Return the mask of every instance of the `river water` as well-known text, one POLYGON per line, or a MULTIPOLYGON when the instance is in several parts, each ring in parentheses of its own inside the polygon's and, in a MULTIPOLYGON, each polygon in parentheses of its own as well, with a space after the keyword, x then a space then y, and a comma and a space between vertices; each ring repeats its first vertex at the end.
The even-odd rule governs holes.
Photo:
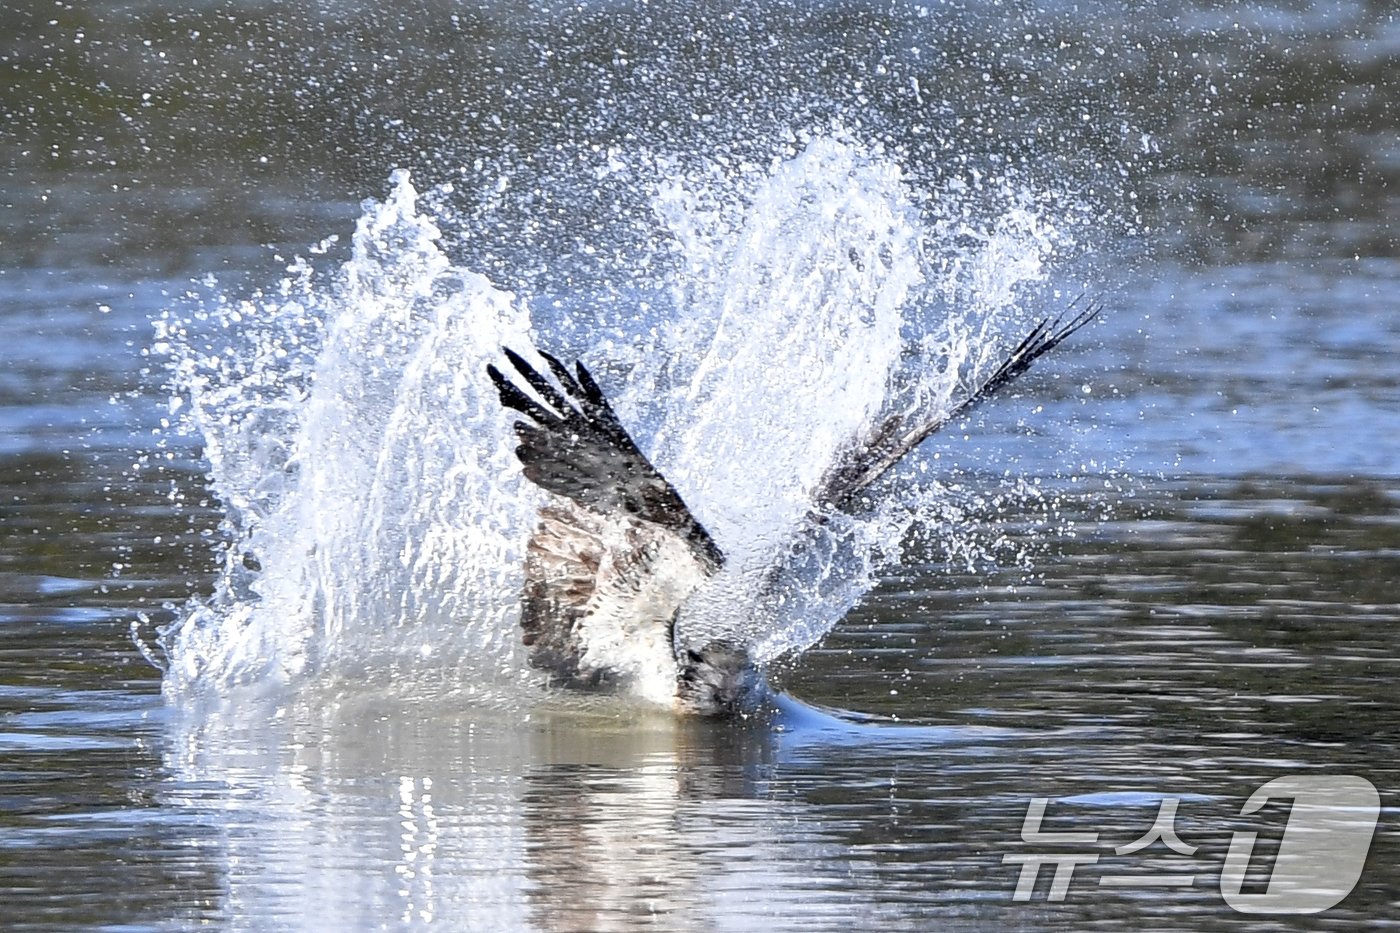
POLYGON ((1400 586, 1400 83, 1400 18, 1385 5, 1047 4, 411 4, 237 3, 9 5, 0 11, 0 155, 0 913, 5 929, 293 928, 660 929, 1371 927, 1395 916, 1400 586), (528 318, 541 344, 588 358, 715 532, 740 535, 764 493, 747 448, 789 471, 806 467, 783 427, 835 424, 819 405, 796 412, 794 381, 763 397, 760 371, 825 373, 835 409, 863 403, 855 358, 890 366, 916 394, 941 386, 908 378, 915 348, 992 354, 1017 327, 1086 293, 1107 310, 1006 397, 926 444, 915 467, 885 489, 875 577, 833 597, 855 603, 813 648, 774 666, 785 709, 741 724, 682 721, 623 702, 511 689, 514 645, 490 638, 515 579, 505 561, 519 489, 494 486, 495 417, 443 389, 528 318), (1317 888, 1359 851, 1362 869, 1310 908, 1267 895, 1273 857, 1299 839, 1282 791, 1255 813, 1245 802, 1272 780, 1297 779, 1334 790, 1349 774, 1380 792, 1375 837, 1334 828, 1308 865, 1317 888), (740 417, 684 420, 677 385, 712 371, 696 361, 742 327, 735 351, 706 356, 760 388, 740 417), (354 484, 354 454, 395 465, 399 488, 354 484), (1231 845, 1252 831, 1256 857, 1231 896, 1231 845), (375 539, 322 522, 368 503, 375 539), (399 561, 403 543, 446 530, 432 560, 399 561), (489 343, 452 323, 485 307, 497 314, 489 343), (507 546, 453 550, 488 524, 507 546), (292 580, 344 599, 306 609, 292 580), (309 384, 364 403, 331 411, 309 384), (861 337, 897 326, 906 352, 861 337), (1133 850, 1164 817, 1177 834, 1133 850), (1051 858, 1018 894, 1026 857, 1051 858))

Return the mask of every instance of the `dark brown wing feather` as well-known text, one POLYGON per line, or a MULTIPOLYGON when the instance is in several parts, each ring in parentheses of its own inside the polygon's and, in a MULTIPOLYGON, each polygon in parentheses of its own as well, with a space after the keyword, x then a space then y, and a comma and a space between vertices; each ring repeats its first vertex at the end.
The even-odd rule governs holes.
POLYGON ((661 526, 681 536, 692 547, 697 557, 714 571, 722 565, 724 556, 706 529, 694 517, 676 490, 639 450, 587 369, 579 362, 573 375, 553 356, 540 352, 558 383, 557 388, 519 355, 508 349, 504 352, 517 372, 544 403, 537 402, 492 365, 487 368, 505 406, 527 417, 514 428, 521 442, 516 451, 527 478, 545 490, 570 499, 602 516, 627 515, 661 526))
MULTIPOLYGON (((532 665, 577 688, 616 686, 627 683, 658 700, 699 697, 701 689, 688 689, 689 654, 678 657, 674 626, 676 611, 702 581, 722 567, 724 555, 675 490, 640 451, 587 369, 579 362, 573 374, 553 356, 541 352, 554 383, 512 350, 504 354, 532 396, 493 365, 487 369, 504 406, 526 417, 514 426, 520 443, 516 451, 526 477, 560 499, 541 509, 538 525, 527 546, 520 626, 532 665)), ((697 698, 689 707, 699 712, 712 705, 697 698)))
POLYGON ((968 397, 950 411, 906 427, 900 415, 891 416, 877 423, 864 442, 851 447, 826 475, 813 499, 819 507, 829 506, 844 509, 851 507, 857 495, 871 485, 926 439, 950 422, 959 418, 1025 373, 1034 362, 1098 316, 1103 307, 1096 301, 1080 307, 1074 305, 1058 318, 1041 320, 992 374, 978 385, 968 397))
POLYGON ((583 649, 578 624, 595 592, 603 551, 600 537, 571 511, 555 507, 545 507, 540 512, 538 525, 527 546, 520 624, 532 666, 547 671, 565 682, 583 686, 598 686, 605 676, 599 672, 583 672, 581 661, 583 649))

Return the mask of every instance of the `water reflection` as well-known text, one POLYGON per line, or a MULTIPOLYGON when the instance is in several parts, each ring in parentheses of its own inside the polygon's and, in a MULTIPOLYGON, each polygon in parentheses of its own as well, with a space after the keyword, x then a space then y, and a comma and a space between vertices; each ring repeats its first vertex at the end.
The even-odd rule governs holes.
MULTIPOLYGON (((172 535, 188 523, 164 504, 162 483, 121 487, 118 501, 93 510, 108 492, 80 463, 30 457, 0 472, 6 528, 0 584, 0 891, 10 916, 67 927, 114 918, 139 926, 235 923, 245 927, 443 923, 482 929, 754 928, 846 929, 853 922, 898 929, 1110 923, 1163 927, 1231 922, 1245 929, 1276 929, 1274 920, 1236 917, 1220 898, 1219 874, 1235 831, 1259 831, 1262 864, 1280 841, 1284 814, 1241 817, 1243 801, 1266 782, 1287 774, 1358 774, 1375 783, 1389 808, 1400 779, 1393 632, 1400 619, 1400 488, 1393 480, 1320 477, 1143 481, 1105 517, 1098 492, 1065 490, 1058 500, 1074 536, 1037 544, 1032 567, 964 567, 932 549, 920 550, 782 683, 803 700, 877 715, 867 723, 810 712, 736 728, 644 718, 619 708, 481 707, 464 699, 408 702, 370 684, 348 684, 282 703, 238 695, 204 709, 160 707, 157 678, 124 638, 134 611, 184 596, 200 576, 188 552, 142 543, 129 558, 147 572, 108 580, 104 555, 118 542, 140 543, 151 520, 172 535), (1047 831, 1099 833, 1098 863, 1078 869, 1065 902, 1048 902, 1048 871, 1028 903, 1012 901, 1020 868, 1005 856, 1056 851, 1021 841, 1031 798, 1048 797, 1047 831), (1166 796, 1181 798, 1174 828, 1196 855, 1115 855, 1148 830, 1166 796), (1163 890, 1100 886, 1100 878, 1155 871, 1194 875, 1191 887, 1163 890), (41 494, 17 498, 36 471, 52 478, 41 494), (58 527, 61 553, 44 543, 58 527)), ((1393 812, 1388 810, 1358 890, 1325 917, 1337 923, 1385 914, 1393 900, 1393 812)), ((1002 515, 997 526, 1026 546, 1039 535, 1031 516, 1002 515)))
MULTIPOLYGON (((171 735, 169 803, 210 815, 210 786, 219 786, 216 806, 229 916, 276 917, 296 925, 356 925, 371 916, 412 924, 466 919, 473 928, 613 929, 661 916, 687 927, 709 928, 722 914, 744 911, 744 899, 723 896, 725 886, 755 891, 786 873, 781 863, 764 860, 766 881, 725 878, 767 849, 781 849, 808 817, 802 804, 759 804, 773 733, 761 727, 733 731, 695 727, 635 710, 446 711, 362 698, 291 704, 254 726, 256 703, 203 711, 199 720, 171 735), (716 855, 732 846, 750 854, 735 863, 716 855)), ((819 847, 788 854, 792 867, 830 861, 834 852, 819 847)), ((784 882, 806 889, 805 876, 784 882)))
MULTIPOLYGON (((1284 742, 1225 720, 1211 733, 1118 711, 1121 693, 1075 704, 1087 725, 1007 728, 976 724, 930 727, 842 721, 789 704, 787 715, 733 727, 638 717, 635 710, 444 711, 384 700, 320 698, 280 708, 256 726, 256 703, 203 713, 199 725, 171 731, 162 801, 200 828, 203 854, 222 879, 216 914, 261 926, 363 926, 367 917, 409 928, 442 921, 475 929, 610 930, 660 926, 671 929, 836 929, 854 922, 906 928, 1102 919, 1106 916, 1149 923, 1231 916, 1219 897, 1219 872, 1235 830, 1261 831, 1261 853, 1278 844, 1287 811, 1241 819, 1240 801, 1278 773, 1358 771, 1380 780, 1366 754, 1334 742, 1284 742), (1045 851, 1023 839, 1028 805, 1033 797, 1049 798, 1045 832, 1097 832, 1102 843, 1079 848, 1096 856, 1062 903, 1048 900, 1048 871, 1028 904, 1011 900, 1020 869, 1008 856, 1045 851), (1166 797, 1178 800, 1174 829, 1193 854, 1113 855, 1149 831, 1166 797), (1130 879, 1154 872, 1173 872, 1194 882, 1171 890, 1132 888, 1130 879), (1129 882, 1106 888, 1104 876, 1129 882)), ((1375 876, 1337 917, 1363 912, 1386 883, 1375 876)))

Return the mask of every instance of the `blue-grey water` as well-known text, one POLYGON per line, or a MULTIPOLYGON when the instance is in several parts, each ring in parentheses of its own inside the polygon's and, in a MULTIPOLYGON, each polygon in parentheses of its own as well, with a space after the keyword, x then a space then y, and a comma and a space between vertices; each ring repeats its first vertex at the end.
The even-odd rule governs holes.
POLYGON ((1248 928, 1377 926, 1396 917, 1400 530, 1400 20, 1387 3, 1257 4, 708 4, 264 4, 13 3, 0 10, 0 811, 0 927, 7 929, 635 929, 1248 928), (1013 296, 1038 310, 1084 291, 1106 304, 1102 317, 1002 398, 925 449, 961 506, 938 534, 910 534, 903 557, 820 644, 773 674, 788 694, 819 708, 747 723, 679 722, 630 707, 514 704, 392 689, 396 669, 371 665, 306 694, 219 695, 170 691, 131 635, 146 645, 216 589, 225 515, 199 434, 180 433, 153 321, 275 292, 298 255, 329 276, 346 262, 363 198, 386 199, 391 170, 405 167, 428 198, 452 261, 529 300, 537 332, 565 349, 589 343, 590 326, 626 336, 656 296, 699 287, 684 263, 658 263, 646 197, 668 179, 744 189, 689 216, 723 215, 811 139, 831 136, 895 163, 926 218, 958 191, 960 215, 923 228, 924 254, 954 265, 1012 207, 1059 231, 1013 296), (1241 810, 1269 780, 1358 774, 1380 791, 1379 824, 1351 893, 1319 914, 1240 913, 1222 895, 1222 865, 1237 833, 1260 834, 1246 890, 1262 894, 1288 809, 1241 810), (1017 900, 1018 855, 1090 855, 1057 901, 1045 867, 1029 900, 1017 900), (1164 798, 1178 800, 1174 829, 1192 851, 1115 852, 1149 832, 1164 798), (1044 832, 1099 834, 1093 842, 1034 843, 1022 839, 1033 798, 1048 798, 1044 832), (1130 883, 1156 873, 1178 884, 1130 883))

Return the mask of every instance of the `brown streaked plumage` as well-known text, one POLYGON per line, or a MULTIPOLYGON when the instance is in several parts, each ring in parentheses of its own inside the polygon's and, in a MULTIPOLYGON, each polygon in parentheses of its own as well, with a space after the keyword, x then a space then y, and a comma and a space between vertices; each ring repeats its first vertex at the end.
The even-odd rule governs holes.
MULTIPOLYGON (((553 381, 511 349, 504 354, 527 391, 493 365, 487 369, 505 407, 525 416, 514 425, 520 443, 516 451, 526 477, 552 495, 527 546, 521 625, 531 664, 566 685, 588 689, 624 689, 682 712, 716 715, 740 713, 760 701, 765 684, 744 646, 725 641, 685 645, 676 631, 676 617, 692 594, 724 565, 724 554, 675 489, 639 449, 588 370, 579 362, 572 372, 548 352, 538 351, 553 381)), ((858 496, 931 435, 1025 373, 1032 363, 1096 317, 1101 307, 1091 303, 1059 319, 1040 321, 994 373, 949 412, 909 423, 898 415, 881 420, 839 457, 813 495, 812 521, 822 521, 818 508, 854 509, 858 496)))

